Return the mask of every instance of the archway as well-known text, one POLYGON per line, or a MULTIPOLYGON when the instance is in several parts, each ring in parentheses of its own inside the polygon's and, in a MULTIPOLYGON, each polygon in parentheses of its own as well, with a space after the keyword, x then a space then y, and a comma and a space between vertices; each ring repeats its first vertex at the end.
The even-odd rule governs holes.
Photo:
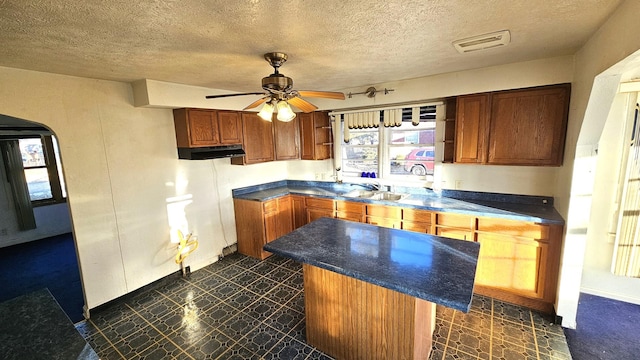
POLYGON ((66 194, 62 169, 61 155, 58 150, 54 131, 41 124, 0 114, 0 140, 3 150, 0 160, 0 203, 3 209, 0 219, 0 286, 4 290, 0 295, 0 302, 46 287, 50 291, 73 322, 82 320, 83 305, 86 303, 77 253, 77 249, 66 194), (26 200, 15 195, 21 187, 27 192, 26 200), (9 166, 11 156, 17 157, 18 167, 9 166), (30 218, 31 222, 25 221, 22 217, 30 218), (7 176, 22 172, 19 176, 7 176))

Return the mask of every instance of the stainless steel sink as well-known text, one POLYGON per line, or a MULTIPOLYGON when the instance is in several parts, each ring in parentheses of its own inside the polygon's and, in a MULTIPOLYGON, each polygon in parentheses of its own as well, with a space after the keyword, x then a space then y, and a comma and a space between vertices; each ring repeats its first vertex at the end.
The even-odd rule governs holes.
POLYGON ((359 190, 353 190, 342 195, 343 197, 361 198, 374 200, 397 201, 401 200, 409 196, 409 194, 389 192, 387 191, 381 191, 359 190))
POLYGON ((387 192, 381 191, 383 192, 377 192, 370 198, 372 199, 379 200, 394 201, 398 201, 408 196, 408 194, 395 193, 391 192, 387 192))
POLYGON ((367 190, 353 190, 351 191, 346 193, 341 196, 347 197, 360 198, 370 198, 376 194, 376 192, 375 191, 367 190))

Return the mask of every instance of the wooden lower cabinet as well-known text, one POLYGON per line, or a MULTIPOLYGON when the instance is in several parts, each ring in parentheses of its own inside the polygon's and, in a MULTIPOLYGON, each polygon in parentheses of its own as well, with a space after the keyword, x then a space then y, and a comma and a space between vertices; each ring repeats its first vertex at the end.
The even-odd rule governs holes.
POLYGON ((374 205, 366 205, 366 222, 374 225, 391 228, 402 229, 402 208, 394 206, 374 205))
POLYGON ((336 211, 335 218, 345 220, 364 223, 365 221, 366 208, 366 204, 358 202, 345 201, 336 201, 336 211))
POLYGON ((475 241, 475 234, 477 218, 473 216, 459 214, 443 213, 438 213, 436 216, 435 235, 462 240, 475 241))
POLYGON ((539 285, 544 284, 544 271, 548 256, 548 244, 543 242, 524 238, 516 238, 505 235, 486 234, 480 233, 477 240, 481 244, 476 277, 476 284, 507 290, 514 293, 535 298, 544 298, 544 288, 539 285))
POLYGON ((293 223, 293 229, 296 229, 307 224, 307 220, 305 200, 305 196, 295 195, 290 195, 292 203, 293 223))
POLYGON ((519 221, 458 214, 438 213, 436 217, 436 235, 481 243, 475 282, 475 292, 509 302, 515 303, 547 313, 553 313, 556 294, 563 226, 557 225, 548 225, 519 221))
POLYGON ((321 198, 317 198, 307 197, 305 200, 307 219, 307 224, 319 218, 324 217, 335 217, 335 201, 331 199, 321 198))
POLYGON ((234 210, 236 219, 242 219, 242 222, 236 220, 237 243, 239 253, 263 260, 272 254, 263 250, 263 246, 267 243, 293 230, 293 221, 292 200, 288 195, 278 198, 263 202, 240 199, 234 199, 234 210))
POLYGON ((234 199, 236 219, 243 219, 236 222, 239 252, 262 260, 271 254, 261 249, 266 243, 321 217, 329 217, 372 224, 385 227, 421 232, 481 243, 474 292, 548 313, 553 313, 557 289, 563 226, 450 213, 436 213, 424 210, 303 196, 299 195, 287 195, 282 197, 263 202, 234 199))

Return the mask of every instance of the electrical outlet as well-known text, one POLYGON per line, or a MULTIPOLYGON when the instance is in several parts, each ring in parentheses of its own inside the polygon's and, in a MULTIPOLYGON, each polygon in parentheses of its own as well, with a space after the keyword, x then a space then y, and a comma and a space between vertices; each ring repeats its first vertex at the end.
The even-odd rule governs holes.
POLYGON ((1 229, 0 230, 0 236, 7 236, 8 234, 8 230, 7 228, 3 228, 1 229))
POLYGON ((456 180, 455 183, 455 189, 461 189, 462 187, 462 180, 456 180))

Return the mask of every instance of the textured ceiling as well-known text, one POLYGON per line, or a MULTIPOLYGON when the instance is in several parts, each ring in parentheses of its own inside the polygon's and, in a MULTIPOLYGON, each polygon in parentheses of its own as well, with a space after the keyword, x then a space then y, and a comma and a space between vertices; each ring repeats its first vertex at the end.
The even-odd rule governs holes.
POLYGON ((0 66, 128 82, 143 78, 236 91, 259 91, 261 78, 273 72, 261 55, 266 52, 279 51, 289 54, 289 60, 280 70, 293 79, 295 89, 336 90, 468 69, 575 53, 617 7, 621 0, 399 0, 378 1, 324 0, 252 0, 248 1, 158 0, 79 1, 75 0, 0 0, 0 66), (512 40, 510 46, 463 55, 457 53, 451 44, 453 40, 505 29, 510 30, 512 40))

